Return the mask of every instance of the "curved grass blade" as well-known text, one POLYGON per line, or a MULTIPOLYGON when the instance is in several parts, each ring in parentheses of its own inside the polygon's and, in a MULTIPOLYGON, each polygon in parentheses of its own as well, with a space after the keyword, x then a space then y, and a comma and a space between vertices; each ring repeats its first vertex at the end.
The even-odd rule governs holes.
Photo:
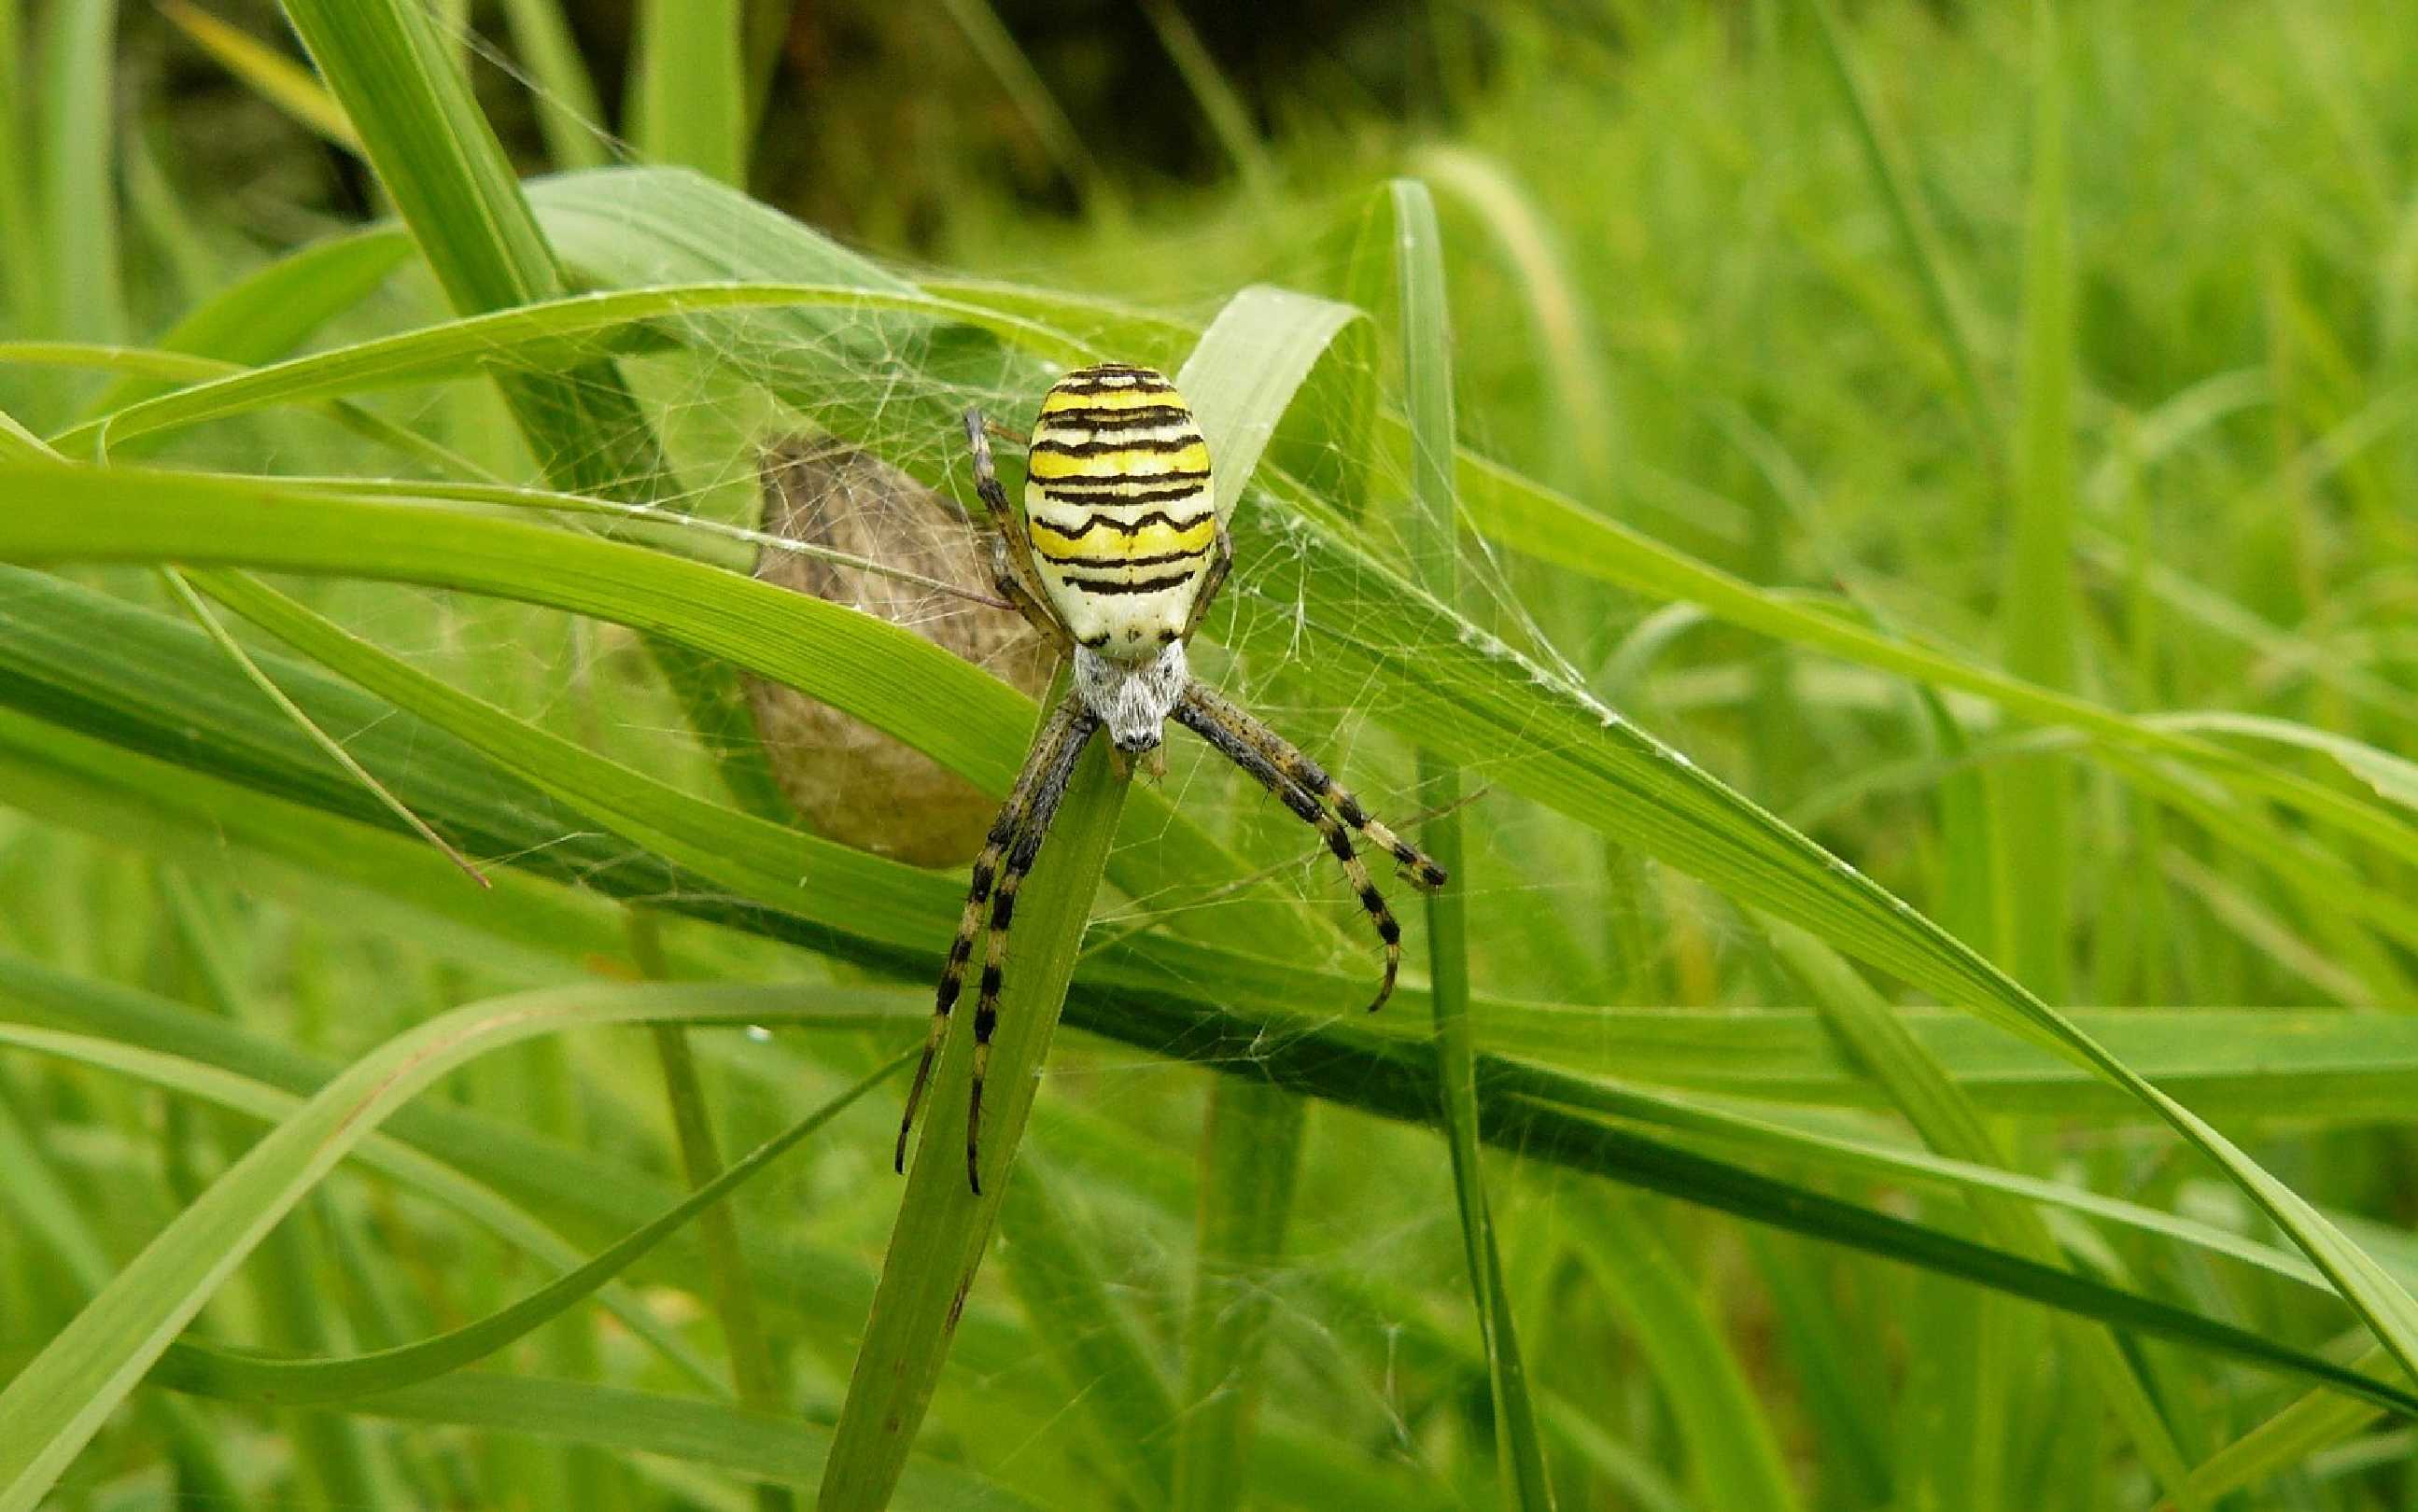
POLYGON ((701 1185, 652 1221, 501 1311, 431 1338, 352 1357, 302 1360, 277 1359, 183 1341, 171 1344, 148 1374, 149 1382, 191 1394, 281 1404, 337 1402, 405 1387, 444 1376, 488 1357, 573 1306, 627 1270, 677 1230, 755 1177, 863 1096, 908 1064, 915 1051, 903 1051, 701 1185))
MULTIPOLYGON (((351 1403, 348 1409, 364 1416, 528 1435, 599 1447, 620 1454, 659 1455, 759 1480, 803 1488, 814 1484, 827 1467, 831 1429, 788 1417, 773 1417, 721 1404, 579 1382, 466 1371, 461 1375, 351 1403)), ((909 1461, 900 1477, 899 1506, 969 1512, 1040 1512, 1043 1504, 959 1467, 919 1457, 909 1461)))
MULTIPOLYGON (((0 1022, 0 1044, 94 1068, 272 1124, 291 1114, 303 1098, 233 1069, 223 1050, 214 1061, 163 1053, 129 1042, 133 1034, 106 1000, 82 1003, 91 1028, 117 1031, 116 1037, 71 1033, 13 1022, 0 1022)), ((587 1260, 583 1251, 513 1202, 395 1135, 379 1135, 363 1143, 351 1159, 460 1214, 538 1260, 571 1272, 587 1260)), ((690 1382, 707 1392, 727 1396, 728 1388, 715 1372, 623 1284, 606 1275, 589 1294, 690 1382)), ((0 991, 19 1011, 27 1005, 23 986, 39 968, 0 959, 0 991)), ((42 971, 52 1001, 65 997, 105 998, 85 982, 42 971)), ((78 1280, 96 1292, 107 1282, 109 1269, 95 1250, 92 1266, 78 1265, 78 1280)), ((187 1012, 179 1005, 161 1005, 169 1013, 187 1012)))
MULTIPOLYGON (((505 372, 545 372, 617 355, 657 334, 660 322, 726 312, 798 307, 913 313, 986 328, 1056 361, 1079 362, 1092 355, 1088 347, 1054 328, 983 305, 942 299, 910 289, 901 291, 827 283, 673 284, 554 298, 496 312, 461 316, 431 326, 269 364, 145 400, 79 424, 54 438, 69 454, 96 447, 102 450, 238 415, 369 390, 505 372)), ((615 498, 624 491, 589 489, 615 498)))
POLYGON ((718 1022, 744 1021, 765 994, 708 987, 589 985, 528 993, 458 1009, 398 1037, 354 1064, 263 1138, 158 1235, 0 1393, 0 1512, 34 1512, 86 1442, 253 1247, 336 1164, 395 1109, 452 1068, 482 1053, 565 1029, 656 1020, 718 1022))

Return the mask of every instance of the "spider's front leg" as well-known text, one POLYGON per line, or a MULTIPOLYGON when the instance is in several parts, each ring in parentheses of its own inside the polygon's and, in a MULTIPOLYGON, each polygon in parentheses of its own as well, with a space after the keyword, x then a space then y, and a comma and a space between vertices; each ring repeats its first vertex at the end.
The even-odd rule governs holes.
POLYGON ((1052 749, 1037 746, 1033 765, 1039 769, 1025 819, 991 901, 990 925, 974 1025, 974 1044, 970 1081, 966 1148, 967 1175, 972 1192, 980 1195, 979 1139, 982 1103, 1017 895, 1034 864, 1079 759, 1101 721, 1070 694, 1065 705, 1076 710, 1052 749))
POLYGON ((1181 636, 1187 644, 1225 584, 1232 562, 1232 540, 1222 517, 1217 527, 1214 553, 1198 588, 1181 636))
POLYGON ((992 573, 996 588, 1039 634, 1064 655, 1071 649, 1071 638, 1048 605, 1031 561, 1031 546, 1019 518, 998 478, 989 442, 987 422, 979 408, 968 407, 963 418, 972 454, 975 488, 988 513, 992 573))

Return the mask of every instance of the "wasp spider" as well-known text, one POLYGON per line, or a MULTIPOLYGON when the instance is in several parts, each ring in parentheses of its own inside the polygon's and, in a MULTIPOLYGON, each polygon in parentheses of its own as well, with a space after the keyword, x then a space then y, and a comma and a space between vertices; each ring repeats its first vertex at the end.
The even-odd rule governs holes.
POLYGON ((987 512, 992 573, 999 592, 1073 664, 1073 688, 1050 713, 973 865, 968 897, 939 987, 930 1031, 903 1114, 895 1162, 903 1172, 910 1130, 978 939, 983 941, 967 1129, 967 1176, 974 1192, 982 1190, 978 1142, 983 1092, 1018 891, 1041 849, 1081 752, 1102 727, 1123 757, 1155 756, 1170 717, 1194 731, 1322 833, 1382 939, 1385 964, 1372 1011, 1390 996, 1400 965, 1400 927, 1355 851, 1349 831, 1390 854, 1414 885, 1432 891, 1447 879, 1442 867, 1373 817, 1314 762, 1251 715, 1190 677, 1184 648, 1227 576, 1232 544, 1213 505, 1208 448, 1186 404, 1160 373, 1135 365, 1105 364, 1070 372, 1046 394, 1029 450, 1023 510, 1014 509, 997 477, 981 412, 965 414, 977 491, 987 512))

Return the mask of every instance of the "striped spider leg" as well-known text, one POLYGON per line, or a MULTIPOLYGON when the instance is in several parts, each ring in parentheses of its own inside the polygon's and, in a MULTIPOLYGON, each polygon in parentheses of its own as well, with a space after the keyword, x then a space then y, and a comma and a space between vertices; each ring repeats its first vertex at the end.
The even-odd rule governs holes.
POLYGON ((996 588, 1042 636, 1063 653, 1072 646, 1067 631, 1047 605, 1046 596, 1037 584, 1030 540, 1020 513, 1012 506, 998 478, 988 438, 988 425, 979 407, 969 407, 962 415, 972 454, 975 488, 989 515, 991 566, 996 588))
POLYGON ((1195 680, 1189 684, 1171 715, 1251 776, 1306 823, 1318 829, 1344 871, 1385 949, 1383 981, 1368 1011, 1380 1009, 1394 990, 1400 965, 1400 925, 1352 844, 1346 825, 1390 853, 1415 886, 1428 892, 1443 886, 1448 878, 1442 867, 1368 814, 1352 794, 1334 784, 1316 763, 1242 709, 1195 680))
POLYGON ((903 1172, 910 1135, 978 938, 985 945, 985 958, 979 985, 967 1130, 967 1165, 970 1186, 979 1195, 978 1140, 981 1106, 990 1042, 995 1029, 1017 893, 1034 864, 1079 756, 1101 722, 1070 694, 1051 711, 974 863, 968 895, 937 991, 933 1018, 905 1107, 894 1159, 895 1168, 903 1172))
POLYGON ((1336 782, 1318 764, 1249 712, 1197 681, 1191 693, 1217 720, 1231 727, 1295 783, 1332 808, 1341 820, 1394 859, 1400 876, 1423 892, 1434 892, 1447 883, 1448 876, 1441 866, 1369 813, 1351 791, 1336 782))

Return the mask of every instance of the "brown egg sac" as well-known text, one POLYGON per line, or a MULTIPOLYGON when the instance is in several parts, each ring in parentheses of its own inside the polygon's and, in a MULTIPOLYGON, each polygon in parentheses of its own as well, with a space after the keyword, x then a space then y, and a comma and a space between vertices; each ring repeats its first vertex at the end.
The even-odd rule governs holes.
MULTIPOLYGON (((997 809, 997 800, 894 737, 782 684, 748 677, 748 698, 775 778, 814 831, 842 843, 920 866, 961 865, 976 853, 997 809)), ((988 598, 995 596, 980 537, 962 511, 881 458, 828 438, 787 437, 770 444, 758 457, 766 533, 888 565, 988 598)), ((754 574, 763 581, 884 618, 1037 696, 1048 683, 1051 650, 1018 615, 908 581, 767 546, 760 548, 754 574)))

